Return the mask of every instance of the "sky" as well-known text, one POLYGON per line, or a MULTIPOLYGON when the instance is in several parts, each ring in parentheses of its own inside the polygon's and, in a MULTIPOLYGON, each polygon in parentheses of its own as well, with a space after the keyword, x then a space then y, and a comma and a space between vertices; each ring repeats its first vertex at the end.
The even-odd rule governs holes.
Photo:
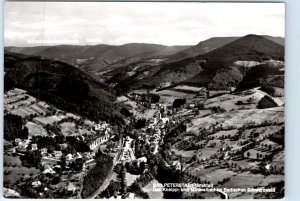
POLYGON ((212 37, 225 36, 243 36, 249 34, 268 35, 284 37, 285 31, 285 7, 283 3, 165 3, 143 2, 24 2, 6 2, 4 9, 4 46, 28 46, 51 45, 65 44, 80 45, 90 45, 101 44, 120 45, 128 43, 150 43, 166 45, 194 45, 202 41, 212 37))

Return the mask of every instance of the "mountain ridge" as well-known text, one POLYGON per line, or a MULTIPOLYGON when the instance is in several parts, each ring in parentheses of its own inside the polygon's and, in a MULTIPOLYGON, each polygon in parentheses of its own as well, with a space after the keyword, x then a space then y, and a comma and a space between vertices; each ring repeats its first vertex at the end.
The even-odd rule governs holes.
POLYGON ((245 67, 239 67, 234 65, 234 62, 239 60, 254 61, 262 62, 271 59, 284 61, 284 47, 262 36, 250 34, 235 40, 221 47, 202 55, 201 54, 194 57, 183 59, 182 60, 169 63, 164 63, 157 66, 145 68, 145 71, 136 71, 133 76, 129 76, 126 72, 118 71, 114 71, 106 74, 114 78, 107 82, 120 82, 119 86, 137 87, 141 87, 146 85, 156 87, 163 83, 174 83, 172 84, 185 83, 204 86, 212 84, 216 87, 227 87, 236 86, 241 81, 247 70, 245 67), (147 71, 148 76, 141 76, 147 71), (227 79, 232 79, 232 82, 227 79), (143 79, 137 79, 135 78, 142 78, 143 79))

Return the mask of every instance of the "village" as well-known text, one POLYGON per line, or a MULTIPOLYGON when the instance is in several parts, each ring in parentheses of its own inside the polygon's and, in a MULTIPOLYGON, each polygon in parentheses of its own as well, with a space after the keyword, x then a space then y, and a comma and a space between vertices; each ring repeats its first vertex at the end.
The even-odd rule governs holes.
MULTIPOLYGON (((94 157, 100 146, 110 141, 110 146, 114 148, 114 144, 110 139, 114 137, 114 132, 109 124, 103 121, 96 123, 73 114, 59 110, 52 106, 29 95, 23 90, 16 88, 5 93, 5 115, 11 116, 14 120, 19 118, 23 122, 22 130, 24 134, 19 136, 4 136, 4 167, 7 180, 4 181, 5 185, 13 187, 15 181, 21 185, 28 184, 28 179, 31 181, 28 188, 39 189, 39 195, 42 197, 49 192, 61 191, 71 197, 76 195, 81 187, 82 179, 86 171, 94 167, 95 163, 94 157), (50 183, 41 183, 44 176, 47 177, 50 183)), ((11 192, 18 195, 20 193, 11 192)))
MULTIPOLYGON (((74 114, 62 111, 29 95, 23 90, 16 88, 5 93, 5 115, 19 116, 24 122, 23 135, 5 138, 5 166, 4 170, 6 175, 5 187, 12 195, 21 195, 11 187, 16 183, 31 189, 41 197, 48 197, 50 192, 58 196, 62 194, 72 197, 78 197, 82 187, 82 181, 86 173, 96 165, 95 155, 99 150, 114 157, 114 166, 123 166, 127 167, 125 179, 128 187, 136 184, 140 185, 142 191, 152 198, 163 198, 163 192, 152 192, 152 186, 155 182, 159 183, 154 174, 151 180, 143 181, 144 175, 152 172, 153 166, 151 158, 164 156, 164 167, 173 168, 182 175, 182 181, 188 182, 192 181, 200 183, 207 182, 222 187, 238 186, 241 179, 249 179, 249 187, 266 186, 271 184, 265 180, 278 181, 283 180, 283 166, 282 157, 284 156, 282 139, 283 133, 283 116, 282 97, 272 97, 277 106, 264 109, 257 109, 257 105, 267 94, 259 89, 255 89, 236 95, 229 90, 217 91, 183 85, 169 88, 150 91, 144 90, 133 91, 124 96, 119 97, 116 102, 124 105, 124 109, 127 113, 125 129, 120 136, 114 127, 104 121, 94 122, 74 114), (143 163, 142 171, 138 172, 131 171, 132 167, 140 168, 143 163), (259 119, 255 119, 250 116, 259 113, 261 114, 259 119), (254 172, 258 177, 254 180, 249 176, 254 172)), ((130 198, 142 196, 133 191, 126 193, 118 191, 114 196, 130 198)), ((229 196, 240 198, 254 195, 233 193, 229 196)), ((219 198, 217 193, 203 193, 205 197, 219 198)), ((185 197, 195 197, 197 193, 183 192, 185 197)), ((107 182, 107 185, 114 183, 114 176, 107 182)))
MULTIPOLYGON (((220 187, 240 186, 242 180, 249 180, 248 185, 252 187, 266 187, 284 179, 284 167, 282 159, 284 155, 284 144, 283 140, 284 132, 283 104, 284 106, 283 96, 271 97, 271 107, 267 99, 268 94, 256 88, 240 93, 233 93, 234 89, 216 91, 182 85, 161 90, 144 90, 133 91, 126 96, 121 97, 117 100, 126 105, 128 110, 141 120, 137 121, 143 125, 137 125, 138 131, 131 130, 134 139, 129 137, 128 147, 136 147, 128 150, 126 161, 144 156, 149 150, 152 155, 159 154, 167 155, 166 166, 173 167, 184 176, 183 181, 190 182, 208 182, 220 187), (185 128, 176 134, 172 128, 180 128, 183 124, 185 128), (259 104, 265 104, 264 108, 257 109, 259 104), (260 114, 259 118, 255 117, 256 114, 260 114), (250 175, 255 174, 255 179, 250 175)), ((244 193, 232 193, 230 197, 243 198, 250 198, 254 194, 244 193)), ((203 197, 219 198, 219 194, 213 193, 203 193, 203 197)), ((182 192, 187 197, 197 197, 198 193, 182 192)), ((152 198, 161 198, 162 194, 154 194, 152 198)), ((147 184, 142 184, 143 189, 147 191, 147 184)), ((149 180, 149 184, 154 183, 149 180)))

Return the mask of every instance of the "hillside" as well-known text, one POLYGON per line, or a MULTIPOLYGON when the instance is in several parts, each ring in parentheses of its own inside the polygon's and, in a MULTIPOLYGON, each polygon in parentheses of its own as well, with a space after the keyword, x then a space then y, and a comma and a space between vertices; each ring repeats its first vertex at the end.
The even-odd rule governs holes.
MULTIPOLYGON (((86 72, 91 72, 95 74, 101 74, 104 72, 134 64, 148 62, 149 59, 162 59, 153 63, 158 64, 170 64, 182 60, 195 57, 199 55, 203 55, 215 50, 243 37, 214 37, 207 40, 199 42, 196 46, 166 46, 153 44, 135 43, 131 43, 118 46, 101 44, 97 45, 89 45, 85 46, 73 45, 44 46, 30 47, 5 47, 6 51, 28 55, 40 56, 65 62, 81 69, 86 72)), ((263 38, 275 42, 273 43, 284 45, 284 38, 280 37, 275 37, 264 35, 263 38)), ((237 47, 229 47, 234 49, 239 48, 239 44, 237 47)))
MULTIPOLYGON (((202 86, 209 85, 213 88, 234 87, 238 85, 240 81, 242 81, 245 75, 249 76, 248 73, 248 68, 241 66, 237 66, 233 63, 236 61, 257 61, 259 66, 262 68, 266 68, 265 75, 272 74, 282 74, 282 72, 278 69, 283 66, 280 64, 275 64, 275 68, 270 60, 275 60, 284 61, 284 47, 272 41, 267 39, 263 36, 251 35, 246 36, 238 39, 224 46, 203 55, 197 56, 195 60, 202 60, 201 66, 204 70, 204 71, 185 81, 185 83, 189 83, 194 85, 198 85, 202 86)), ((255 71, 259 76, 262 73, 255 71)), ((250 70, 249 73, 253 73, 250 70)))
MULTIPOLYGON (((272 66, 269 61, 284 61, 284 47, 262 36, 252 35, 247 35, 219 48, 204 54, 174 62, 160 64, 153 66, 149 66, 141 68, 137 64, 117 69, 106 74, 109 77, 106 77, 108 83, 116 83, 124 89, 139 88, 144 86, 157 87, 165 85, 182 83, 199 86, 206 86, 208 85, 214 88, 236 87, 250 68, 235 64, 236 61, 254 61, 258 63, 255 65, 264 64, 272 66)), ((282 67, 281 63, 279 66, 282 67)))
POLYGON ((240 91, 253 88, 255 87, 262 86, 266 89, 266 88, 275 87, 284 88, 283 79, 284 81, 284 71, 280 71, 280 69, 266 64, 263 64, 252 67, 243 78, 237 87, 237 90, 240 91))
POLYGON ((80 115, 96 121, 101 120, 107 120, 113 123, 119 123, 123 122, 118 110, 117 106, 113 105, 115 98, 113 94, 109 92, 109 88, 99 82, 91 76, 72 66, 62 62, 45 59, 38 57, 19 58, 12 55, 10 55, 10 60, 8 60, 9 53, 5 55, 6 62, 5 67, 5 89, 7 90, 13 87, 17 87, 25 90, 29 93, 40 99, 52 104, 56 106, 57 108, 76 113, 80 115))
POLYGON ((232 42, 224 46, 199 57, 210 60, 215 59, 222 59, 223 61, 230 62, 241 60, 261 61, 271 59, 280 60, 284 60, 284 47, 264 37, 256 35, 247 35, 232 42))
POLYGON ((199 42, 198 44, 187 49, 170 56, 167 61, 168 62, 172 62, 180 60, 187 58, 194 57, 199 55, 204 54, 211 51, 223 46, 239 38, 237 37, 213 37, 203 41, 199 42))
POLYGON ((153 44, 135 43, 128 43, 130 44, 119 45, 121 46, 107 45, 102 44, 91 46, 65 45, 52 46, 48 47, 46 46, 22 48, 18 47, 7 47, 6 50, 12 52, 25 54, 27 55, 40 56, 65 62, 83 69, 84 71, 91 72, 99 72, 107 67, 114 68, 114 64, 119 65, 125 65, 130 63, 134 61, 139 61, 143 59, 150 58, 163 58, 176 53, 185 49, 190 46, 166 46, 153 44))
MULTIPOLYGON (((169 62, 173 62, 187 58, 194 57, 196 56, 205 54, 211 51, 221 47, 234 41, 242 37, 213 37, 206 40, 200 42, 196 45, 179 52, 173 55, 169 56, 169 57, 166 62, 171 63, 169 62)), ((265 35, 261 36, 276 43, 280 45, 284 46, 284 38, 280 37, 276 37, 265 35)))
POLYGON ((52 46, 42 46, 26 47, 18 47, 8 46, 10 47, 5 47, 5 50, 8 52, 13 53, 17 53, 29 55, 35 55, 40 52, 45 50, 51 47, 52 46))
POLYGON ((277 37, 265 35, 261 35, 264 37, 280 45, 285 46, 285 38, 281 37, 277 37))

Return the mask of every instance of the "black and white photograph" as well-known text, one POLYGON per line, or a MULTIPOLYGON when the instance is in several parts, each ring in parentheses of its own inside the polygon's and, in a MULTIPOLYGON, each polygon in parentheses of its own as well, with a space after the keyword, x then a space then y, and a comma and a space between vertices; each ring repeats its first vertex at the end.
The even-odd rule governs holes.
POLYGON ((3 194, 5 198, 59 199, 282 199, 285 195, 285 46, 285 3, 197 2, 5 2, 4 7, 4 47, 3 176, 3 194))

